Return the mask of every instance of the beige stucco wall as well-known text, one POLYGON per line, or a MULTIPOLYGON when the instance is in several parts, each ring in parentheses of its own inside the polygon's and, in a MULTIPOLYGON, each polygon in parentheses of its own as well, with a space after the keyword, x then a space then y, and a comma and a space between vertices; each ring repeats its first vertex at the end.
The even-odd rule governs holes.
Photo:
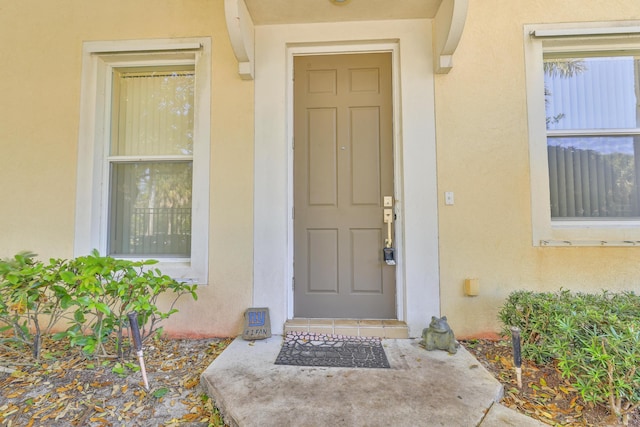
POLYGON ((449 74, 436 76, 436 120, 439 202, 440 248, 442 313, 447 315, 456 333, 461 336, 499 330, 497 311, 505 298, 511 291, 524 288, 547 291, 563 288, 585 291, 598 291, 603 288, 639 290, 640 248, 585 247, 532 247, 528 133, 523 42, 523 24, 640 19, 640 9, 636 0, 599 1, 595 0, 536 1, 520 0, 471 0, 463 37, 455 54, 453 70, 449 74), (463 280, 470 277, 480 279, 480 296, 464 297, 463 280), (444 206, 444 191, 455 191, 455 206, 444 206))
MULTIPOLYGON (((82 41, 207 36, 212 38, 211 192, 209 285, 199 287, 199 301, 180 300, 179 311, 167 324, 168 332, 198 335, 236 335, 240 330, 243 310, 252 304, 253 232, 253 166, 254 82, 240 80, 227 35, 222 0, 122 0, 100 1, 74 0, 28 0, 1 3, 0 12, 0 258, 28 248, 43 257, 73 257, 76 174, 82 41)), ((518 289, 556 290, 562 287, 583 291, 604 289, 637 289, 640 248, 586 247, 561 248, 531 246, 531 216, 528 137, 523 44, 523 24, 640 19, 637 0, 539 0, 470 0, 465 30, 450 73, 435 77, 441 308, 459 337, 498 330, 497 311, 509 292, 518 289), (464 278, 479 278, 480 296, 463 296, 464 278), (444 206, 444 191, 455 192, 455 206, 444 206)))
POLYGON ((200 288, 197 303, 184 299, 177 305, 180 311, 169 320, 165 330, 199 335, 235 335, 240 331, 243 310, 251 305, 252 274, 253 168, 253 82, 240 80, 226 30, 222 0, 128 0, 102 1, 68 0, 56 1, 29 0, 17 2, 3 2, 0 8, 0 166, 0 257, 6 257, 25 249, 38 253, 41 258, 73 256, 76 173, 79 115, 82 41, 206 36, 212 38, 211 203, 209 284, 200 288))

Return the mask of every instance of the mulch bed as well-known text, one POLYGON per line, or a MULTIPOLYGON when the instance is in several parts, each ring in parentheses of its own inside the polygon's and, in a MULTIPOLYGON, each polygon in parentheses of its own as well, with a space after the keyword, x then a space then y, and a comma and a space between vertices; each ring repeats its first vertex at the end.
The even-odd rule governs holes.
MULTIPOLYGON (((522 388, 518 390, 516 377, 513 361, 511 342, 506 340, 495 341, 489 340, 470 340, 462 341, 462 345, 471 353, 504 385, 505 395, 502 404, 551 425, 570 426, 595 426, 599 427, 620 425, 610 415, 605 406, 590 406, 582 401, 578 392, 571 385, 570 380, 562 378, 561 373, 554 364, 541 366, 526 360, 522 361, 522 388)), ((634 427, 640 427, 640 415, 637 411, 630 416, 628 425, 634 427)))
POLYGON ((230 339, 170 340, 159 339, 145 345, 144 358, 148 375, 150 391, 144 389, 140 372, 133 372, 137 365, 137 358, 131 357, 121 364, 117 360, 101 358, 88 359, 75 350, 69 350, 62 342, 46 341, 40 361, 32 360, 26 351, 18 351, 0 344, 0 426, 49 426, 53 427, 84 426, 174 426, 178 425, 201 426, 224 426, 221 417, 199 386, 200 375, 231 341, 230 339))

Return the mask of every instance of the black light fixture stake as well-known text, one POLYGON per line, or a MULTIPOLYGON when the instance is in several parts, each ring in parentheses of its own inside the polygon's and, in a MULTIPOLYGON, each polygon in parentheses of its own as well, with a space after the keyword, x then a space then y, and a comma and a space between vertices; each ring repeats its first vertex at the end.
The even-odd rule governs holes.
POLYGON ((517 384, 518 388, 522 388, 522 371, 521 366, 522 362, 521 353, 521 342, 520 329, 517 327, 512 327, 511 329, 513 350, 513 354, 515 369, 516 370, 517 384))
POLYGON ((149 387, 143 355, 142 344, 138 322, 137 316, 137 312, 132 312, 127 314, 130 323, 130 327, 133 339, 141 370, 145 390, 149 392, 149 387))

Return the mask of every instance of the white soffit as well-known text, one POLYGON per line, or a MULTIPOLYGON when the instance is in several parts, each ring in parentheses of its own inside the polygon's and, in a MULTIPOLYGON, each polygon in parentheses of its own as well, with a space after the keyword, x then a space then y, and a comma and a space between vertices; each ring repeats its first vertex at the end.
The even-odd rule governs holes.
POLYGON ((452 57, 460 40, 464 26, 469 0, 225 0, 225 10, 227 26, 233 49, 239 63, 239 74, 244 79, 253 79, 253 49, 254 26, 264 25, 387 20, 412 19, 434 19, 434 68, 437 73, 446 73, 452 68, 452 57))
POLYGON ((335 22, 377 20, 434 18, 442 0, 348 0, 342 2, 326 0, 244 0, 255 25, 335 22))

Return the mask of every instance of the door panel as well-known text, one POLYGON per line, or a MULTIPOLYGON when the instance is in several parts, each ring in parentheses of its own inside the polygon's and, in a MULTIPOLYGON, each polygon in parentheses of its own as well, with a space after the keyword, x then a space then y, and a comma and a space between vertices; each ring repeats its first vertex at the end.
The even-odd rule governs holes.
POLYGON ((308 161, 308 198, 310 206, 330 205, 337 206, 337 178, 336 133, 336 108, 319 108, 307 110, 309 153, 309 158, 314 162, 308 161))
POLYGON ((308 248, 308 258, 307 262, 309 266, 308 284, 307 293, 338 293, 338 230, 324 230, 310 229, 307 236, 308 248))
POLYGON ((380 262, 379 247, 381 239, 381 234, 379 229, 357 229, 351 231, 351 253, 353 277, 352 283, 353 289, 353 293, 373 293, 382 294, 383 290, 383 282, 379 266, 380 262))
POLYGON ((352 203, 356 205, 373 205, 378 206, 381 195, 380 194, 381 185, 380 178, 380 144, 379 125, 380 109, 376 107, 357 107, 350 110, 350 117, 352 164, 351 170, 352 188, 352 203))
POLYGON ((387 53, 314 56, 295 57, 294 62, 294 251, 294 316, 303 317, 395 318, 395 268, 383 262, 382 253, 387 230, 383 220, 383 196, 393 196, 393 168, 391 78, 391 55, 387 53))

